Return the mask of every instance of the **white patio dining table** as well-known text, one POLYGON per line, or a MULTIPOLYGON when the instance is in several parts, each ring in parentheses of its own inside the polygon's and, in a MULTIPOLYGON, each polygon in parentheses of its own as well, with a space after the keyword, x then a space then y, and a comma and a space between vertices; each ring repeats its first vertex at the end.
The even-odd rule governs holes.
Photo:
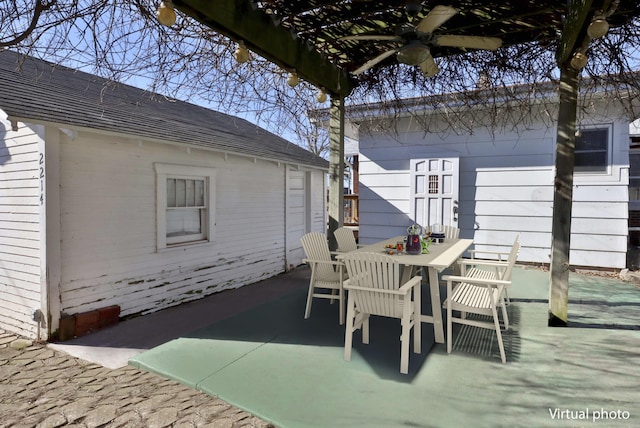
MULTIPOLYGON (((396 253, 390 256, 406 267, 403 271, 402 283, 406 282, 410 277, 414 267, 427 269, 431 303, 433 315, 421 314, 421 322, 433 323, 435 340, 439 343, 445 343, 438 273, 455 263, 473 243, 473 239, 446 239, 443 243, 431 243, 428 254, 411 255, 404 252, 396 253)), ((385 253, 385 245, 403 241, 406 236, 398 236, 361 247, 356 251, 385 253)), ((414 298, 420 301, 421 297, 420 287, 416 287, 414 298)), ((416 325, 416 334, 420 333, 420 327, 416 325)))

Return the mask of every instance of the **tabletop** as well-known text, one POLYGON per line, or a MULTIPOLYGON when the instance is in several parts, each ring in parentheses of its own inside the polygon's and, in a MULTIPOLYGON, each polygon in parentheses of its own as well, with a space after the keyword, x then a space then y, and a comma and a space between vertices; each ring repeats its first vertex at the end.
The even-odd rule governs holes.
MULTIPOLYGON (((452 265, 473 243, 472 239, 457 239, 445 239, 443 243, 431 243, 428 249, 429 253, 425 254, 412 255, 404 252, 390 255, 398 260, 400 264, 435 268, 438 270, 442 270, 452 265)), ((385 252, 385 245, 403 241, 404 236, 398 236, 367 245, 355 251, 364 252, 385 252)))

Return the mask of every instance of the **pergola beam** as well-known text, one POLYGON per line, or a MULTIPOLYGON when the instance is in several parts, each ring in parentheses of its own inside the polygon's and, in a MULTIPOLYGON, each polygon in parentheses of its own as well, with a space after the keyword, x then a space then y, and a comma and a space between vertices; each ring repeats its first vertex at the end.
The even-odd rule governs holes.
POLYGON ((344 152, 345 110, 344 99, 340 97, 332 97, 329 112, 330 116, 329 121, 329 141, 330 139, 329 154, 330 167, 329 174, 329 203, 328 210, 329 218, 328 237, 331 250, 337 250, 337 243, 334 236, 335 230, 343 225, 344 215, 344 209, 343 205, 344 199, 344 152))
POLYGON ((586 26, 585 24, 591 8, 593 0, 574 0, 570 2, 569 9, 561 36, 560 41, 556 55, 556 61, 560 67, 570 59, 577 48, 581 47, 586 34, 586 26))
POLYGON ((346 72, 330 62, 313 48, 290 31, 277 25, 270 16, 257 9, 251 0, 173 0, 176 8, 218 32, 236 41, 243 41, 247 48, 284 69, 291 71, 295 70, 299 77, 331 94, 346 97, 354 87, 352 80, 346 72))

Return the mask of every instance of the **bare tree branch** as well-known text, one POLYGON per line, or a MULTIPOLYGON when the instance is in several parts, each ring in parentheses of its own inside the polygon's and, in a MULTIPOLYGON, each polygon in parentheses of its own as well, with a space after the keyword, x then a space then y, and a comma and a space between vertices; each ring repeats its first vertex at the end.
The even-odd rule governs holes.
MULTIPOLYGON (((52 0, 49 2, 44 2, 40 0, 36 0, 33 10, 32 18, 28 25, 21 33, 10 35, 12 38, 5 41, 0 41, 0 47, 7 47, 19 44, 28 38, 33 33, 37 26, 42 12, 48 10, 57 3, 57 0, 52 0)), ((24 10, 18 8, 19 4, 15 3, 13 4, 9 4, 9 6, 14 6, 13 11, 16 15, 20 16, 24 10)), ((26 13, 30 10, 25 8, 24 12, 26 13)))
MULTIPOLYGON (((96 74, 109 79, 135 85, 167 96, 207 105, 217 110, 244 117, 321 155, 326 153, 328 139, 322 130, 317 130, 308 114, 327 106, 316 102, 317 88, 303 81, 293 89, 286 84, 287 72, 253 53, 249 62, 239 65, 234 59, 235 43, 188 17, 179 15, 177 24, 169 28, 158 24, 155 13, 160 0, 3 0, 0 4, 0 48, 6 48, 96 74)), ((399 116, 408 114, 425 132, 454 133, 474 133, 479 123, 494 129, 504 126, 527 128, 536 118, 553 123, 552 105, 540 105, 540 82, 557 85, 558 69, 555 59, 556 44, 531 43, 502 48, 494 52, 480 51, 436 59, 441 70, 435 77, 425 78, 418 68, 398 65, 366 72, 359 76, 359 85, 347 99, 352 117, 371 115, 366 107, 375 108, 376 114, 389 119, 370 125, 394 131, 399 116), (421 101, 420 109, 407 103, 406 98, 421 101), (423 115, 425 107, 438 112, 434 115, 423 115), (445 105, 441 94, 447 94, 445 105)), ((638 118, 640 79, 629 73, 638 70, 640 62, 640 26, 636 19, 626 25, 612 28, 605 37, 592 42, 587 51, 589 62, 583 72, 586 84, 581 87, 582 105, 586 106, 599 88, 611 84, 609 96, 621 102, 630 118, 638 118)))

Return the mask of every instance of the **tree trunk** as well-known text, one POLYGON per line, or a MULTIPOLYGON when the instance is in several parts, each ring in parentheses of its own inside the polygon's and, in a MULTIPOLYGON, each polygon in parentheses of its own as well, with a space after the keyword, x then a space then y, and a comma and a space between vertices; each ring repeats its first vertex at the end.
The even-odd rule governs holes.
POLYGON ((557 126, 556 163, 555 189, 554 193, 550 277, 549 311, 548 326, 566 326, 568 321, 569 262, 571 222, 572 218, 572 198, 576 123, 578 88, 578 72, 562 64, 559 93, 559 108, 557 126))

